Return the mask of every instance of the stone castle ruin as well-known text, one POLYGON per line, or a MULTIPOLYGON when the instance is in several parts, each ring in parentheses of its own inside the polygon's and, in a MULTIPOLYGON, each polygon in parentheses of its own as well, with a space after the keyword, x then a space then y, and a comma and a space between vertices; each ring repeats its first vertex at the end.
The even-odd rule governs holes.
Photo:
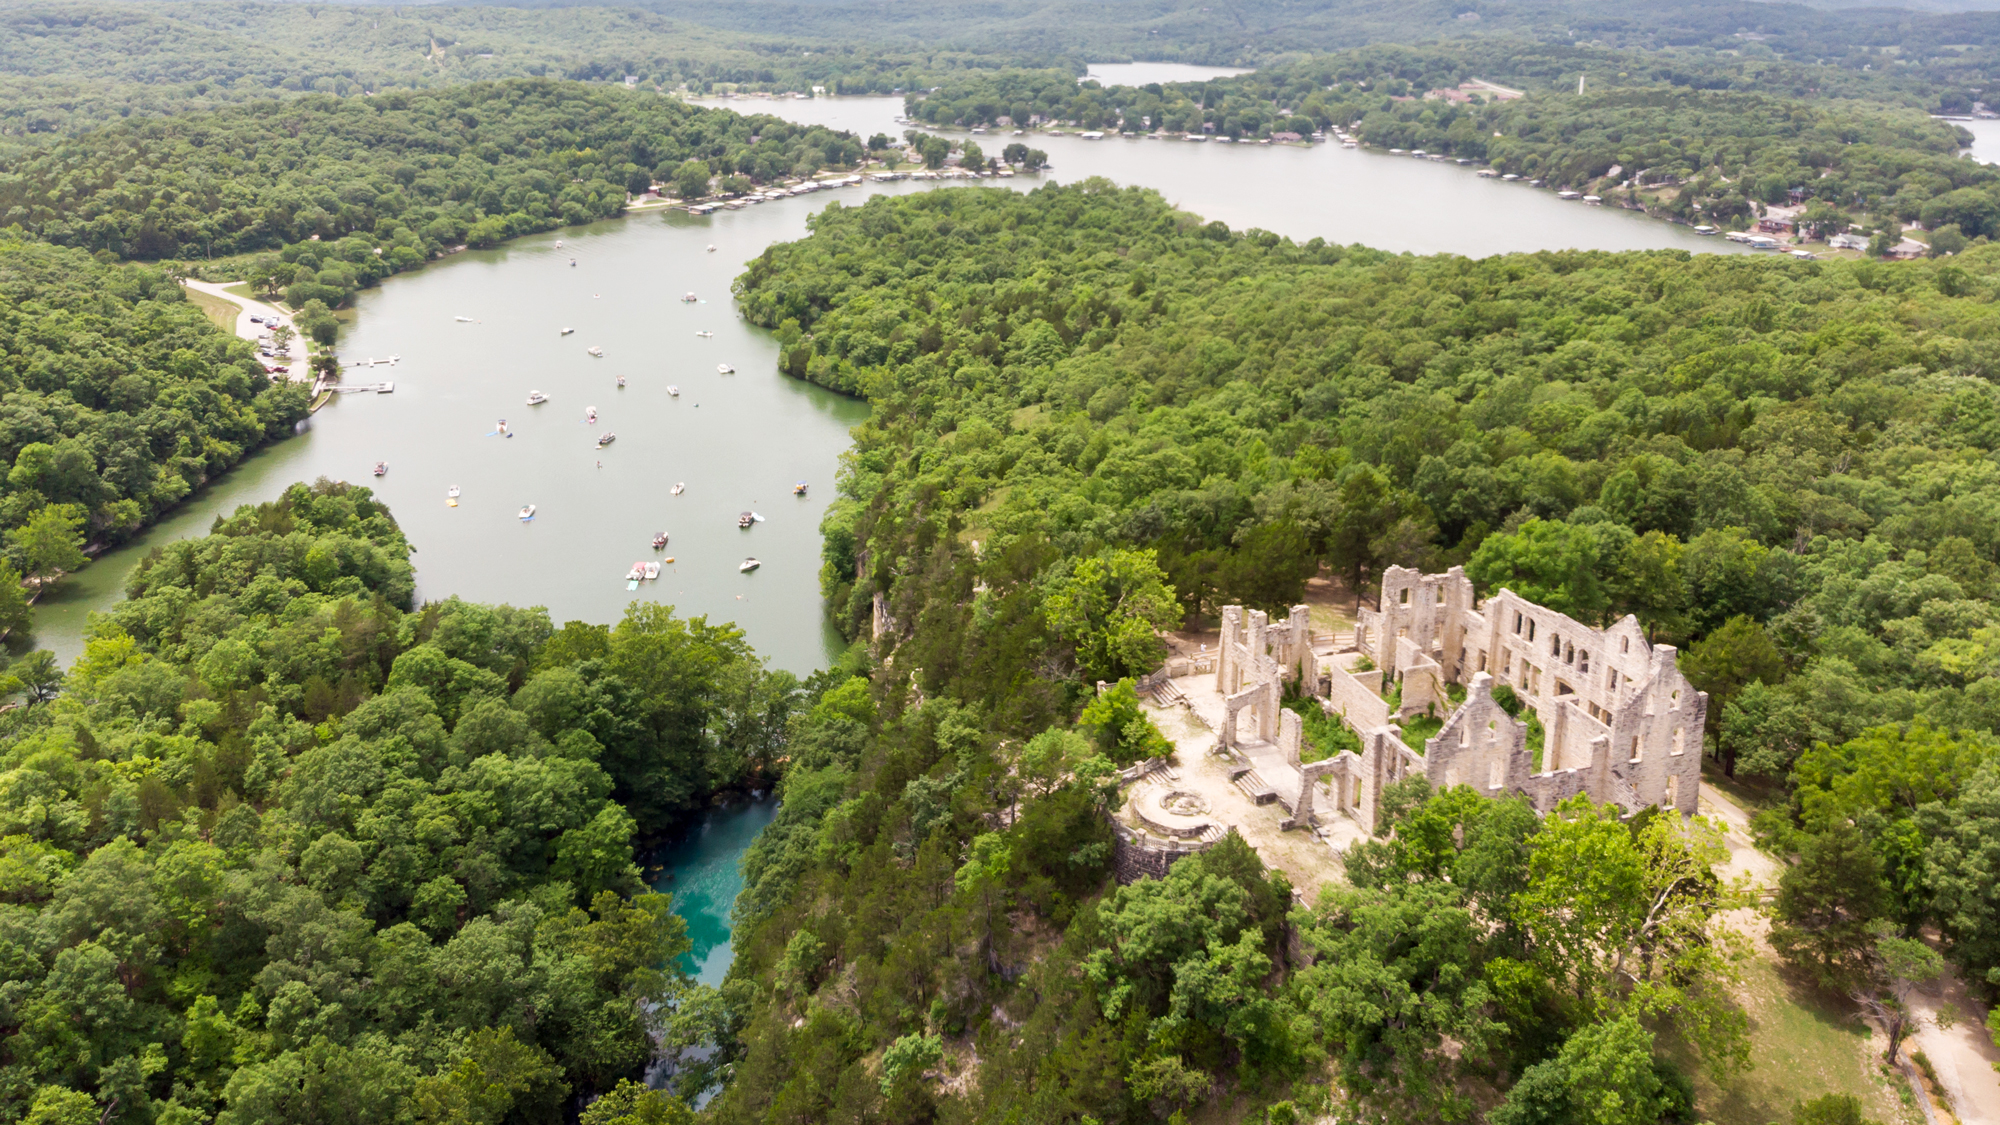
MULTIPOLYGON (((1385 787, 1419 773, 1439 787, 1466 785, 1492 797, 1520 793, 1542 814, 1577 793, 1633 814, 1650 807, 1697 812, 1701 738, 1708 699, 1679 672, 1674 647, 1650 644, 1631 616, 1601 630, 1500 589, 1480 604, 1461 567, 1434 576, 1394 566, 1383 577, 1378 610, 1361 609, 1353 636, 1313 636, 1305 605, 1275 623, 1262 611, 1225 607, 1216 652, 1177 660, 1141 684, 1164 703, 1185 704, 1227 769, 1229 782, 1255 805, 1282 804, 1282 828, 1327 829, 1344 819, 1350 832, 1374 832, 1385 787), (1310 763, 1301 760, 1305 742, 1300 715, 1282 705, 1287 691, 1308 694, 1352 733, 1360 745, 1310 763), (1441 728, 1414 749, 1405 731, 1442 720, 1441 728), (1539 764, 1530 746, 1530 712, 1543 731, 1539 764), (1514 693, 1519 719, 1494 695, 1504 686, 1514 693)), ((1193 804, 1140 768, 1133 780, 1125 844, 1152 839, 1181 853, 1201 848, 1211 836, 1193 804)))

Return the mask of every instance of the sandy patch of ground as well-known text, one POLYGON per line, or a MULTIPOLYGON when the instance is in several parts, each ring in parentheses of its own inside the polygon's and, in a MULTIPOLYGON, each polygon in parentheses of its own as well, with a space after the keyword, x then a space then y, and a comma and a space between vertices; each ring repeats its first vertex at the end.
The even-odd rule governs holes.
MULTIPOLYGON (((1233 827, 1257 852, 1268 867, 1282 871, 1307 903, 1317 900, 1322 885, 1342 880, 1341 859, 1330 842, 1311 830, 1284 830, 1281 825, 1289 816, 1283 803, 1257 805, 1229 779, 1232 759, 1211 752, 1218 744, 1215 728, 1220 726, 1221 715, 1199 717, 1191 707, 1160 708, 1146 701, 1147 714, 1176 747, 1173 770, 1168 780, 1175 788, 1194 793, 1208 804, 1210 820, 1226 828, 1233 827)), ((1191 697, 1199 698, 1206 680, 1207 695, 1213 695, 1213 676, 1182 678, 1174 683, 1191 697)), ((1330 807, 1331 794, 1323 790, 1319 800, 1330 807)), ((1321 816, 1323 821, 1338 821, 1346 818, 1321 816)))
POLYGON ((1905 1049, 1925 1053, 1954 1112, 1963 1123, 2000 1123, 2000 1076, 1994 1069, 2000 1055, 1986 1029, 1987 1008, 1970 995, 1955 971, 1948 966, 1937 994, 1916 996, 1910 1006, 1923 1025, 1905 1049), (1939 1008, 1947 1004, 1954 1010, 1954 1027, 1950 1030, 1940 1030, 1934 1021, 1939 1008))

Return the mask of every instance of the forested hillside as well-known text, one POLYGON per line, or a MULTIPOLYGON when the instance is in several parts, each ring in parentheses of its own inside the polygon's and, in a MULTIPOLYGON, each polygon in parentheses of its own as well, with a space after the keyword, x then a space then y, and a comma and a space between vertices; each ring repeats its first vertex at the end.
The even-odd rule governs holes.
POLYGON ((295 308, 314 298, 338 306, 359 286, 426 261, 442 248, 465 242, 485 246, 519 234, 608 217, 657 179, 672 180, 695 164, 697 183, 736 175, 755 182, 855 163, 862 144, 849 135, 760 116, 697 108, 657 94, 530 79, 364 98, 310 97, 292 101, 263 101, 206 114, 131 120, 16 155, 0 182, 0 219, 46 241, 130 257, 202 259, 254 251, 282 251, 250 268, 259 283, 284 292, 295 308))
POLYGON ((1985 980, 2000 904, 1978 873, 1989 851, 2000 696, 1993 601, 2000 570, 1994 324, 2000 252, 1979 247, 1949 264, 1820 263, 1659 253, 1413 259, 1201 224, 1150 193, 1095 182, 1032 192, 947 191, 827 209, 803 242, 771 248, 738 282, 745 311, 781 334, 787 371, 874 402, 828 523, 824 583, 844 628, 862 635, 879 594, 893 631, 877 643, 899 674, 878 684, 873 739, 789 776, 779 824, 752 853, 732 986, 747 1032, 721 1118, 1141 1120, 1219 1097, 1316 1103, 1328 1075, 1377 1112, 1455 1118, 1489 1096, 1507 1121, 1568 1121, 1561 1091, 1619 1082, 1634 1122, 1678 1118, 1683 1078, 1664 1062, 1611 1077, 1606 1062, 1697 1042, 1719 1076, 1740 1064, 1741 1020, 1720 989, 1720 964, 1670 968, 1671 958, 1727 948, 1716 918, 1729 896, 1704 874, 1719 854, 1700 830, 1610 831, 1581 809, 1538 826, 1510 804, 1408 793, 1393 844, 1364 846, 1347 860, 1354 887, 1289 917, 1319 965, 1298 965, 1276 937, 1285 891, 1237 851, 1183 863, 1168 880, 1107 893, 1099 765, 1122 736, 1081 706, 1081 684, 1151 668, 1150 627, 1234 601, 1280 608, 1323 563, 1361 589, 1387 564, 1466 565, 1483 593, 1503 585, 1589 621, 1634 613, 1714 698, 1707 747, 1721 769, 1781 785, 1792 810, 1764 818, 1775 847, 1801 855, 1777 909, 1784 949, 1804 970, 1865 993, 1911 953, 1898 928, 1935 925, 1970 979, 1985 980), (1636 849, 1616 892, 1567 885, 1581 855, 1616 841, 1636 849), (1677 878, 1696 879, 1674 937, 1620 935, 1677 878), (1607 921, 1588 938, 1538 929, 1542 903, 1591 901, 1607 921), (1648 978, 1610 985, 1595 976, 1609 947, 1647 948, 1648 978))
POLYGON ((178 285, 155 269, 100 263, 81 250, 57 249, 13 236, 0 237, 0 461, 11 466, 0 484, 0 521, 8 562, 0 565, 0 625, 18 627, 26 622, 18 591, 23 573, 48 580, 83 564, 82 546, 119 542, 266 443, 288 436, 307 411, 304 388, 269 382, 247 342, 219 330, 186 299, 178 285))
POLYGON ((684 1105, 631 1087, 654 1052, 647 1028, 690 993, 677 964, 688 942, 665 897, 644 892, 632 849, 719 790, 765 784, 784 754, 789 715, 823 689, 762 668, 734 630, 645 605, 611 628, 572 622, 557 630, 542 610, 447 601, 413 609, 410 544, 365 488, 321 482, 219 520, 210 536, 156 550, 67 676, 0 717, 0 938, 9 982, 0 1006, 0 1099, 11 1120, 205 1122, 563 1122, 590 1096, 611 1094, 583 1115, 590 1125, 652 1125, 689 1119, 684 1105))
POLYGON ((839 91, 889 93, 972 66, 1069 64, 1055 56, 1010 56, 1005 60, 947 50, 819 41, 778 29, 768 36, 718 31, 636 8, 550 8, 282 4, 231 0, 219 3, 58 1, 11 4, 0 15, 0 136, 83 131, 121 117, 207 110, 232 102, 305 93, 353 95, 523 77, 603 81, 706 92, 718 83, 755 89, 806 90, 817 84, 839 91))
POLYGON ((1880 78, 1834 68, 1536 45, 1487 40, 1426 48, 1382 46, 1318 57, 1236 78, 1130 87, 1079 86, 1061 71, 1004 70, 961 77, 907 100, 912 118, 939 125, 1025 124, 1036 118, 1096 129, 1203 133, 1244 139, 1352 128, 1365 143, 1383 148, 1418 149, 1485 162, 1502 172, 1603 193, 1629 187, 1634 204, 1690 222, 1743 225, 1755 217, 1752 204, 1790 203, 1793 188, 1816 204, 1808 224, 1822 237, 1853 223, 1923 222, 1928 229, 1957 226, 1945 243, 2000 233, 2000 172, 1957 155, 1970 138, 1955 125, 1925 116, 1960 92, 1893 72, 1880 78), (1515 84, 1528 96, 1502 101, 1486 93, 1470 104, 1423 96, 1474 79, 1515 84))
POLYGON ((1292 52, 1336 50, 1367 43, 1412 43, 1493 35, 1641 50, 1684 48, 1874 69, 1930 67, 1968 80, 1959 84, 1977 88, 1992 70, 2000 40, 2000 18, 1991 12, 1924 13, 1886 6, 1827 11, 1794 3, 1764 3, 1753 0, 1690 0, 1641 6, 1610 0, 1357 0, 1336 5, 1268 0, 1222 5, 1183 0, 1160 3, 1088 3, 1076 0, 877 0, 868 4, 751 0, 719 6, 688 0, 652 0, 645 7, 709 27, 896 45, 949 44, 993 54, 1052 52, 1110 62, 1126 57, 1219 65, 1256 65, 1281 61, 1292 52))
MULTIPOLYGON (((1172 131, 1200 131, 1205 124, 1228 136, 1258 135, 1257 124, 1230 124, 1230 118, 1255 113, 1268 120, 1280 109, 1316 118, 1306 106, 1360 104, 1359 112, 1477 79, 1535 93, 1574 93, 1581 78, 1591 92, 1668 90, 1752 93, 1817 102, 1853 100, 1937 112, 1951 102, 1957 112, 1971 108, 1966 93, 1958 84, 1907 68, 1876 71, 1680 49, 1641 51, 1491 36, 1414 45, 1384 44, 1287 59, 1242 75, 1197 81, 1109 87, 1061 69, 1003 68, 958 74, 941 79, 934 89, 910 91, 905 103, 912 118, 939 125, 993 125, 1003 114, 1024 125, 1032 114, 1048 120, 1094 120, 1093 128, 1124 122, 1129 132, 1164 126, 1172 131)), ((1329 113, 1327 120, 1344 125, 1358 117, 1329 113)))

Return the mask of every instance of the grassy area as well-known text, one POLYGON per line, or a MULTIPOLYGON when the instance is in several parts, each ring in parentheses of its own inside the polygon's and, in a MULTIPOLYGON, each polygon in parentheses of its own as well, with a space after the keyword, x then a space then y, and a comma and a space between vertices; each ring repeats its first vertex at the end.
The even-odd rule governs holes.
POLYGON ((216 296, 189 288, 184 290, 188 299, 206 315, 211 321, 224 330, 233 334, 241 308, 235 304, 216 296))
POLYGON ((1717 1086, 1699 1067, 1691 1051, 1663 1035, 1661 1041, 1688 1073, 1696 1075, 1697 1107, 1701 1120, 1719 1125, 1760 1125, 1789 1120, 1792 1104, 1830 1093, 1849 1094, 1861 1099, 1863 1116, 1894 1125, 1921 1125, 1921 1113, 1905 1095, 1906 1087, 1883 1072, 1867 1026, 1854 1017, 1851 1005, 1797 984, 1783 975, 1767 948, 1760 946, 1759 955, 1744 963, 1740 997, 1750 1021, 1752 1068, 1725 1086, 1717 1086))
POLYGON ((1402 721, 1403 743, 1420 754, 1424 753, 1426 742, 1440 732, 1445 721, 1441 718, 1430 715, 1416 715, 1402 721))

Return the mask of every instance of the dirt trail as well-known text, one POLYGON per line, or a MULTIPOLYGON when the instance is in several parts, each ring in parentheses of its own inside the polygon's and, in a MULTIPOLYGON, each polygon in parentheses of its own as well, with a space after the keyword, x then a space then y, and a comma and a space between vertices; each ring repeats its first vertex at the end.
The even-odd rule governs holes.
MULTIPOLYGON (((1938 994, 1914 996, 1912 1007, 1923 1028, 1906 1043, 1906 1052, 1922 1051, 1932 1064, 1959 1120, 1969 1125, 2000 1125, 2000 1075, 1994 1068, 2000 1061, 2000 1052, 1985 1027, 1986 1009, 1971 997, 1950 967, 1938 994), (1935 1012, 1945 1002, 1952 1006, 1957 1016, 1953 1030, 1941 1031, 1935 1025, 1935 1012)), ((1749 828, 1749 814, 1720 791, 1705 784, 1700 789, 1701 812, 1725 824, 1730 861, 1722 870, 1726 877, 1749 873, 1755 886, 1767 894, 1774 891, 1782 868, 1778 862, 1755 847, 1749 828)), ((1733 920, 1755 939, 1762 955, 1771 955, 1763 939, 1769 929, 1765 919, 1742 917, 1733 920)), ((1877 1055, 1887 1045, 1878 1030, 1874 1038, 1877 1055)))
POLYGON ((1959 1119, 1967 1124, 2000 1125, 2000 1076, 1994 1068, 2000 1056, 1985 1026, 1986 1008, 1970 995, 1954 970, 1948 967, 1938 995, 1917 995, 1911 1003, 1913 1014, 1922 1021, 1921 1030, 1907 1043, 1909 1052, 1922 1051, 1929 1060, 1959 1119), (1934 1015, 1943 1002, 1955 1008, 1955 1025, 1949 1032, 1937 1029, 1934 1015))

